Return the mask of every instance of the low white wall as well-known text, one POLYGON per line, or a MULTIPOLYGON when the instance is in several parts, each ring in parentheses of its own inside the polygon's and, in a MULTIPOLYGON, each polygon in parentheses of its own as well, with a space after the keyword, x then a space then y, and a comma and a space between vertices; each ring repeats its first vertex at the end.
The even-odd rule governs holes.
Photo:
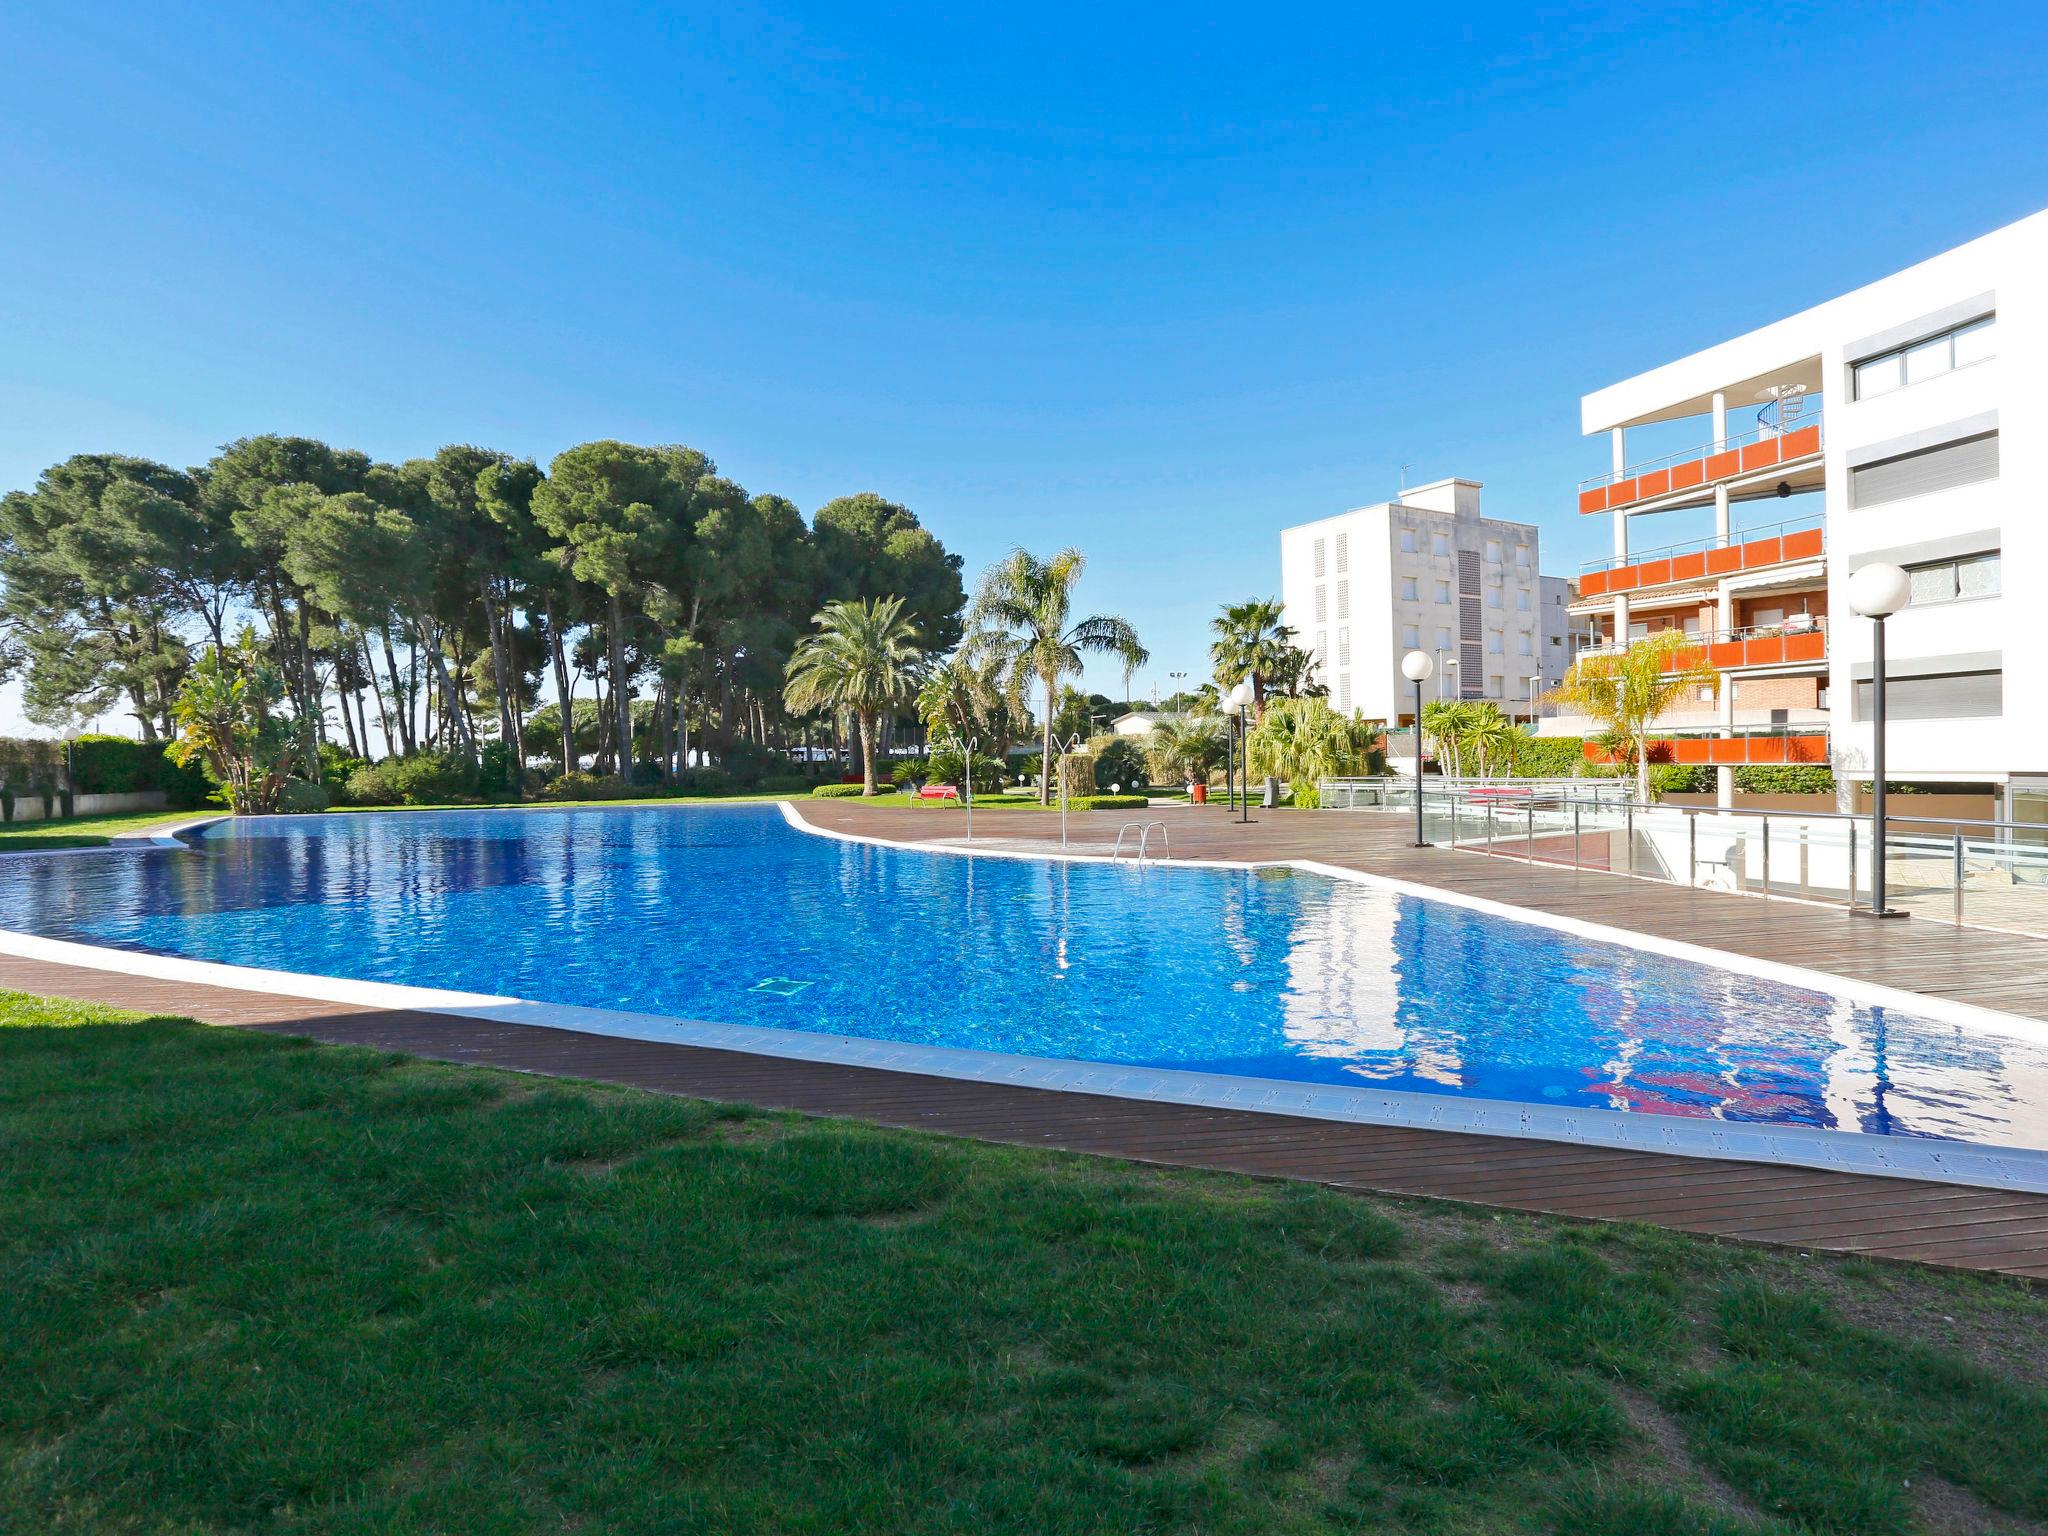
MULTIPOLYGON (((165 809, 168 799, 162 790, 111 794, 82 794, 74 797, 74 816, 84 816, 136 813, 165 809)), ((45 821, 44 804, 41 795, 17 790, 11 822, 15 824, 45 821)), ((62 798, 52 796, 52 819, 61 819, 62 798)))

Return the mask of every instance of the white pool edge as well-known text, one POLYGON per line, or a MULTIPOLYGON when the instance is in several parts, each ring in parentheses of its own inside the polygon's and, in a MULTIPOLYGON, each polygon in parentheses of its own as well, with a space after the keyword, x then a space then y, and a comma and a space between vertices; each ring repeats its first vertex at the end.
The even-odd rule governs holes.
MULTIPOLYGON (((1498 1136, 2048 1193, 2048 1151, 1963 1142, 1506 1101, 1076 1061, 701 1021, 179 958, 0 930, 0 954, 115 973, 370 1008, 409 1010, 461 1018, 1010 1086, 1351 1123, 1498 1136)), ((1237 862, 1155 860, 1176 869, 1289 867, 1461 905, 1542 926, 1848 997, 1845 978, 1757 961, 1726 965, 1723 952, 1631 933, 1308 860, 1237 862)), ((1031 852, 901 842, 813 827, 786 801, 778 801, 785 822, 801 831, 846 842, 917 852, 949 852, 981 857, 1044 859, 1031 852)), ((1922 996, 1873 986, 1853 997, 1935 1017, 1922 996)), ((2039 1022, 1957 1003, 1976 1025, 1991 1021, 2005 1031, 2039 1022)), ((1103 857, 1065 852, 1050 856, 1068 862, 1107 863, 1103 857)))

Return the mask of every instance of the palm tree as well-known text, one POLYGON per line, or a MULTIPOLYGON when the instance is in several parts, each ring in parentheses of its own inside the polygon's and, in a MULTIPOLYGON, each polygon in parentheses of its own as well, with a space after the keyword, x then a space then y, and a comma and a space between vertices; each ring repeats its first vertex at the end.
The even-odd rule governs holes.
POLYGON ((1319 803, 1319 780, 1357 771, 1369 746, 1361 751, 1361 744, 1370 741, 1353 722, 1336 713, 1322 697, 1276 699, 1247 739, 1247 756, 1251 770, 1289 781, 1295 806, 1312 807, 1319 803))
POLYGON ((983 748, 998 760, 1006 755, 1014 722, 1006 703, 1000 657, 971 654, 964 646, 931 668, 918 694, 915 706, 932 739, 955 734, 964 740, 977 729, 984 734, 983 748))
POLYGON ((784 694, 786 706, 798 713, 827 708, 854 714, 862 751, 864 798, 875 795, 877 782, 875 755, 879 716, 915 698, 926 666, 917 628, 904 611, 904 599, 893 597, 832 602, 812 618, 819 631, 800 640, 788 663, 784 694))
POLYGON ((1056 761, 1053 754, 1053 723, 1061 680, 1080 674, 1086 653, 1115 655, 1134 668, 1150 660, 1131 625, 1119 616, 1097 615, 1070 622, 1073 590, 1085 566, 1085 556, 1071 547, 1044 561, 1019 548, 985 573, 969 616, 971 650, 981 656, 999 658, 1015 710, 1022 715, 1025 689, 1033 681, 1043 690, 1041 804, 1048 804, 1056 761))
POLYGON ((1151 734, 1146 749, 1148 765, 1161 783, 1180 779, 1205 782, 1209 770, 1221 761, 1225 748, 1222 720, 1206 713, 1163 718, 1151 734))
POLYGON ((1601 727, 1598 734, 1614 756, 1634 766, 1639 801, 1649 800, 1648 755, 1654 722, 1670 707, 1703 686, 1717 683, 1718 673, 1707 663, 1704 647, 1678 630, 1666 630, 1617 650, 1583 655, 1571 665, 1560 685, 1546 697, 1565 711, 1584 715, 1601 727))
POLYGON ((1266 693, 1275 677, 1288 672, 1294 664, 1286 653, 1292 650, 1293 631, 1282 624, 1283 606, 1278 600, 1266 599, 1227 605, 1210 625, 1217 638, 1211 645, 1211 655, 1218 682, 1226 688, 1249 678, 1256 713, 1263 718, 1266 693))

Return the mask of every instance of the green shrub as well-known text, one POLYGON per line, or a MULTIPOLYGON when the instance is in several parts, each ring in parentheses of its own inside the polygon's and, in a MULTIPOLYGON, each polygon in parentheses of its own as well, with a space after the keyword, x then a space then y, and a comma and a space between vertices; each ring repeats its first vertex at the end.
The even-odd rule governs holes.
POLYGON ((825 784, 817 786, 809 792, 813 798, 845 798, 862 796, 863 786, 859 784, 825 784))
POLYGON ((164 791, 168 808, 190 810, 207 806, 213 794, 214 784, 196 760, 190 764, 180 764, 169 756, 169 746, 159 746, 150 766, 150 775, 156 786, 164 791))
POLYGON ((563 774, 550 783, 543 792, 545 798, 568 801, 601 801, 636 797, 641 792, 617 774, 599 775, 578 771, 563 774))
MULTIPOLYGON (((922 778, 925 783, 958 785, 962 782, 963 767, 962 756, 957 747, 943 746, 931 753, 922 778)), ((973 789, 978 794, 993 793, 1001 788, 1003 765, 999 759, 976 753, 973 762, 973 789)))
POLYGON ((1070 809, 1095 811, 1108 810, 1141 810, 1147 808, 1149 801, 1144 795, 1120 794, 1094 794, 1086 796, 1070 798, 1068 804, 1070 809))
POLYGON ((292 780, 281 786, 276 807, 279 814, 299 814, 323 812, 328 809, 331 800, 325 786, 302 780, 292 780))
POLYGON ((515 793, 519 787, 520 776, 517 771, 512 746, 501 740, 486 742, 480 749, 477 783, 481 792, 486 794, 515 793))
POLYGON ((760 781, 759 789, 765 793, 788 794, 801 794, 809 792, 813 787, 812 779, 801 773, 769 774, 760 781))
POLYGON ((1654 797, 1678 793, 1712 793, 1715 788, 1715 769, 1702 765, 1652 764, 1649 770, 1649 782, 1654 797))
POLYGON ((1784 765, 1736 768, 1734 775, 1734 786, 1739 791, 1747 793, 1780 794, 1835 793, 1836 785, 1831 769, 1824 765, 1784 765))
POLYGON ((390 759, 354 770, 340 786, 343 803, 360 806, 417 805, 442 803, 472 797, 476 786, 476 770, 465 758, 451 754, 424 752, 406 758, 390 759))
POLYGON ((1007 764, 1008 771, 1011 776, 1027 782, 1036 779, 1041 773, 1043 761, 1043 753, 1034 751, 1012 759, 1007 764))
POLYGON ((1584 757, 1584 740, 1580 737, 1527 737, 1517 745, 1516 772, 1521 776, 1543 778, 1590 776, 1591 766, 1584 757))
POLYGON ((742 790, 755 790, 771 774, 788 774, 792 761, 785 753, 742 739, 733 743, 718 755, 717 771, 722 771, 729 786, 742 790))
POLYGON ((1063 791, 1069 799, 1093 796, 1097 788, 1094 757, 1087 752, 1074 752, 1061 757, 1057 773, 1065 777, 1055 777, 1053 787, 1056 796, 1063 791))
POLYGON ((119 794, 145 791, 160 787, 155 781, 154 764, 161 756, 164 746, 108 734, 88 734, 78 737, 70 749, 72 787, 80 794, 119 794))
POLYGON ((340 803, 356 806, 386 806, 400 803, 393 776, 394 761, 357 768, 340 786, 340 803))
POLYGON ((369 765, 368 760, 351 755, 342 747, 332 742, 322 742, 319 748, 322 781, 331 784, 343 784, 358 770, 369 765))
POLYGON ((1149 783, 1149 769, 1141 749, 1135 741, 1126 737, 1109 736, 1097 739, 1097 744, 1091 744, 1094 758, 1094 779, 1098 786, 1116 784, 1128 789, 1142 788, 1149 783))

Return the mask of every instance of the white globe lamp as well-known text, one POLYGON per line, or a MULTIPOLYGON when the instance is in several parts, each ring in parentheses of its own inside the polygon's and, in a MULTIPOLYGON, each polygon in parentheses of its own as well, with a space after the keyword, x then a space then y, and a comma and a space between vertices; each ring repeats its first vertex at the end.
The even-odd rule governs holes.
POLYGON ((1857 569, 1850 577, 1847 593, 1852 610, 1873 620, 1871 719, 1872 728, 1872 875, 1869 917, 1887 918, 1905 915, 1886 905, 1886 620, 1910 604, 1912 583, 1907 573, 1896 564, 1876 563, 1857 569))

